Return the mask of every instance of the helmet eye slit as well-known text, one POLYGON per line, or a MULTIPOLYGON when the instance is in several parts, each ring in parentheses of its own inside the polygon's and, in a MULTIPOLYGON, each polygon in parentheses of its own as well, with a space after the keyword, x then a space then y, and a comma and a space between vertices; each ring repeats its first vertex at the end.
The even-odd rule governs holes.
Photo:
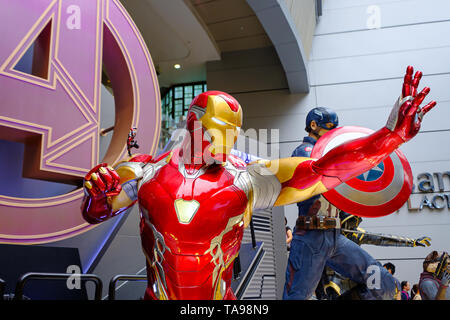
POLYGON ((223 126, 228 125, 227 123, 221 120, 216 118, 217 117, 212 117, 211 119, 218 124, 223 125, 223 126))

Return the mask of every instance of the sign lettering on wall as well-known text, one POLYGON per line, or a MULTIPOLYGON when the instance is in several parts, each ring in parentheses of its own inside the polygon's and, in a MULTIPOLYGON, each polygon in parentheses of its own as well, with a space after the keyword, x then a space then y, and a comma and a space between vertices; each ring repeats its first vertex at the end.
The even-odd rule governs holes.
POLYGON ((408 201, 407 207, 409 211, 420 211, 425 208, 433 210, 437 210, 450 209, 450 193, 446 193, 446 185, 450 191, 450 170, 445 172, 436 172, 432 174, 427 172, 418 174, 417 177, 417 185, 414 186, 413 192, 408 201))

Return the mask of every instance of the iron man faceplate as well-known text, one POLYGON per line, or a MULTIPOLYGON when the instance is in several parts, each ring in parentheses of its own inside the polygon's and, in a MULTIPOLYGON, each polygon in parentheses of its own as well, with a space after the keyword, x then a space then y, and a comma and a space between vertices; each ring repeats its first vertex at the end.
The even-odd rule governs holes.
MULTIPOLYGON (((145 298, 150 299, 236 299, 230 287, 234 260, 239 253, 244 229, 249 223, 253 210, 268 208, 303 201, 315 195, 325 192, 373 167, 404 142, 412 138, 419 129, 410 125, 416 121, 416 113, 421 112, 420 118, 434 106, 435 101, 421 109, 416 109, 428 92, 405 97, 400 106, 396 106, 390 116, 390 126, 385 127, 366 137, 354 140, 336 147, 318 160, 300 157, 287 158, 269 161, 260 161, 249 164, 229 154, 237 139, 242 122, 242 110, 238 102, 228 94, 217 91, 208 91, 194 98, 189 109, 187 119, 187 133, 179 146, 155 159, 148 155, 138 155, 117 164, 113 168, 104 163, 95 167, 86 175, 84 183, 86 194, 82 207, 83 216, 89 223, 100 223, 126 210, 137 202, 141 213, 140 228, 143 249, 147 262, 148 285, 145 298)), ((410 83, 403 89, 411 87, 410 83)))

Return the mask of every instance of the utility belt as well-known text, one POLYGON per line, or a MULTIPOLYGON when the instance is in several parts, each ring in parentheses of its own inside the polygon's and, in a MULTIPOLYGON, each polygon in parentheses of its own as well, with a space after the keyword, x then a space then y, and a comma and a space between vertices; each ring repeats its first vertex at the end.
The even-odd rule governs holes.
POLYGON ((303 230, 324 230, 331 229, 340 228, 340 219, 337 217, 315 216, 299 216, 296 222, 296 229, 303 230))

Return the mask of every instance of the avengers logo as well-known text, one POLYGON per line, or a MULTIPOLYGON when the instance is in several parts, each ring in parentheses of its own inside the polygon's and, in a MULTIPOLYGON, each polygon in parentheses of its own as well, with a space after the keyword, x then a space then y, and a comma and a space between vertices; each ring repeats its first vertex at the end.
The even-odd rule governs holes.
MULTIPOLYGON (((136 26, 118 0, 0 0, 0 28, 2 36, 0 51, 0 139, 24 143, 25 147, 23 175, 27 177, 74 184, 80 186, 84 174, 99 162, 114 163, 126 156, 126 140, 130 127, 138 128, 140 136, 145 137, 140 143, 140 152, 152 154, 156 152, 160 126, 160 97, 156 73, 148 50, 136 26), (100 113, 100 95, 102 72, 106 72, 110 80, 113 92, 116 112, 114 130, 110 144, 103 159, 99 159, 100 113), (32 70, 25 72, 19 67, 23 58, 33 50, 32 70)), ((56 241, 76 235, 93 228, 83 220, 80 211, 83 189, 79 188, 67 194, 45 198, 25 198, 0 195, 0 243, 30 244, 56 241)))

